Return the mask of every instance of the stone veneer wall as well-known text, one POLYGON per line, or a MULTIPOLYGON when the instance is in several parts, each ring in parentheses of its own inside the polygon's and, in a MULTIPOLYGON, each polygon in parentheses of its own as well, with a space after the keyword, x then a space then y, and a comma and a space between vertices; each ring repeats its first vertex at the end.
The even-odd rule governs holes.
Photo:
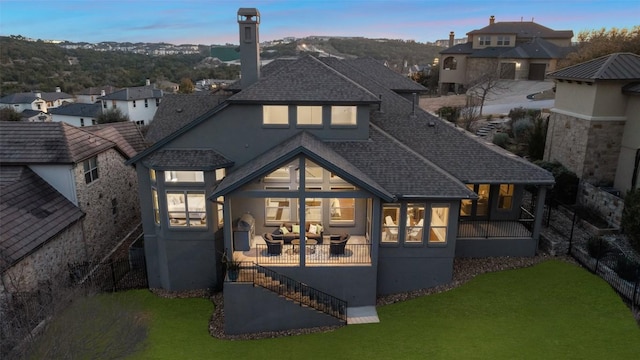
POLYGON ((37 290, 39 285, 50 281, 53 286, 59 281, 64 281, 68 280, 68 268, 67 264, 81 262, 85 260, 86 253, 81 220, 59 234, 54 238, 10 268, 2 276, 2 280, 5 290, 9 292, 28 292, 37 290))
POLYGON ((621 198, 603 190, 584 181, 581 181, 578 199, 579 203, 593 209, 597 210, 601 217, 614 227, 620 227, 623 208, 624 208, 624 200, 621 198))
POLYGON ((619 121, 586 120, 563 114, 552 112, 546 142, 544 159, 550 161, 558 161, 582 179, 591 183, 598 184, 613 183, 621 145, 625 122, 619 121))
POLYGON ((130 231, 133 226, 140 222, 140 212, 137 179, 135 168, 124 164, 125 158, 112 148, 98 155, 98 179, 89 184, 85 184, 83 166, 80 162, 75 168, 75 175, 77 187, 78 205, 86 214, 84 222, 84 229, 90 258, 95 259, 102 256, 130 231), (116 206, 114 210, 113 204, 114 198, 116 206))

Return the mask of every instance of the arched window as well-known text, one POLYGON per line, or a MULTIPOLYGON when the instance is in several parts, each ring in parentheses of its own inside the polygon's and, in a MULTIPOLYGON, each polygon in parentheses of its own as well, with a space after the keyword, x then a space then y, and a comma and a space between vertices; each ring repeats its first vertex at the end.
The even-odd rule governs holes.
POLYGON ((453 57, 446 57, 443 63, 443 68, 446 70, 456 70, 457 66, 457 60, 453 57))

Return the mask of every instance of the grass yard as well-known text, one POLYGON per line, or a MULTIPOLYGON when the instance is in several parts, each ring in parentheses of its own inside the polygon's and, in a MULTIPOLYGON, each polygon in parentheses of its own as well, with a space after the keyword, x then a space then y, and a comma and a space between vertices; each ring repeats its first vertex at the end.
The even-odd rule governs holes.
POLYGON ((640 329, 626 306, 604 281, 575 265, 551 259, 534 267, 480 275, 458 289, 377 308, 381 323, 347 326, 332 332, 272 339, 241 341, 217 340, 208 334, 208 322, 213 310, 213 304, 205 299, 160 299, 144 289, 113 295, 143 306, 151 323, 144 349, 132 358, 139 359, 350 359, 621 359, 632 359, 640 356, 640 329))

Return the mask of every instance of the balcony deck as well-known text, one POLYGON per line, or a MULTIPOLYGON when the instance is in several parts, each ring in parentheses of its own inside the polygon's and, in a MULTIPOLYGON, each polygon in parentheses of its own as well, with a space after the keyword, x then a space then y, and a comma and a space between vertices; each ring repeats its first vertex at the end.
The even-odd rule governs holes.
MULTIPOLYGON (((330 253, 330 248, 328 235, 323 240, 323 244, 307 245, 305 255, 305 263, 307 267, 316 266, 371 266, 371 244, 368 244, 364 236, 353 235, 349 239, 345 247, 344 254, 337 255, 330 253)), ((250 249, 245 251, 234 251, 234 259, 238 261, 253 262, 259 265, 280 266, 299 266, 300 262, 300 257, 299 246, 291 244, 284 244, 282 253, 278 255, 269 255, 265 241, 260 236, 256 236, 250 249)))

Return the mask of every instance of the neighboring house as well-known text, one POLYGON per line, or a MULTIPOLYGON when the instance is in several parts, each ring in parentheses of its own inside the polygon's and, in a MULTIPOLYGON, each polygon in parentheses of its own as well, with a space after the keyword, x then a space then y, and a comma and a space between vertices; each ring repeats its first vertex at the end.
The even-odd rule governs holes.
MULTIPOLYGON (((18 166, 27 167, 86 215, 83 221, 83 236, 75 240, 83 242, 87 260, 94 260, 96 256, 102 255, 104 250, 111 247, 139 221, 139 203, 136 188, 137 181, 134 168, 123 163, 144 148, 143 139, 136 125, 128 122, 80 128, 61 122, 35 123, 13 122, 0 122, 0 162, 3 166, 18 166)), ((18 236, 6 228, 8 217, 1 220, 3 229, 7 234, 18 236)), ((20 215, 23 211, 14 206, 15 212, 13 216, 20 215)), ((3 194, 3 203, 6 195, 10 200, 12 194, 3 194)), ((18 204, 28 209, 29 204, 18 204)), ((3 236, 2 242, 11 240, 3 236)), ((41 242, 48 240, 42 237, 41 242)))
POLYGON ((156 82, 156 84, 157 88, 161 89, 165 92, 170 93, 176 93, 179 91, 179 87, 180 85, 176 83, 164 80, 160 80, 156 82))
POLYGON ((450 32, 450 44, 448 48, 440 52, 440 88, 442 95, 451 92, 462 93, 488 72, 495 72, 501 79, 522 80, 543 80, 546 73, 555 70, 558 60, 564 58, 571 49, 571 40, 574 32, 570 30, 553 30, 532 21, 506 22, 495 22, 495 17, 491 16, 488 26, 467 33, 468 39, 466 43, 454 45, 454 34, 450 32))
POLYGON ((152 86, 147 82, 147 86, 135 87, 122 89, 98 98, 101 102, 102 110, 106 111, 110 109, 118 109, 133 122, 139 125, 147 125, 152 121, 153 117, 161 102, 163 95, 163 91, 152 86))
MULTIPOLYGON (((552 109, 548 127, 544 158, 548 161, 558 161, 583 180, 583 187, 587 183, 597 187, 605 187, 609 191, 621 196, 631 189, 640 187, 639 177, 640 173, 640 56, 632 53, 615 53, 552 72, 546 76, 556 81, 555 105, 552 109)), ((611 220, 619 224, 619 214, 611 220)))
POLYGON ((47 112, 47 102, 42 99, 42 93, 37 93, 29 92, 27 93, 16 93, 5 96, 0 99, 0 107, 11 108, 15 110, 16 112, 21 113, 25 110, 34 110, 38 111, 47 112))
POLYGON ((51 121, 51 115, 39 110, 24 110, 20 113, 21 119, 21 121, 30 122, 44 122, 51 121))
POLYGON ((42 178, 25 165, 0 165, 0 167, 0 235, 0 296, 5 292, 32 292, 60 280, 57 276, 68 273, 68 264, 78 263, 87 260, 87 251, 84 240, 82 220, 86 214, 61 194, 42 178))
POLYGON ((178 101, 150 126, 154 144, 127 162, 137 166, 149 287, 176 290, 224 286, 226 333, 245 333, 338 324, 344 321, 346 307, 374 306, 378 295, 438 286, 452 281, 454 257, 533 256, 537 250, 545 192, 555 182, 550 173, 418 108, 415 94, 426 89, 372 59, 344 60, 306 56, 293 60, 277 60, 260 69, 258 30, 260 15, 256 9, 239 9, 241 81, 228 89, 235 93, 217 106, 214 99, 197 112, 181 112, 178 101), (246 262, 239 281, 223 281, 223 252, 230 259, 246 262), (312 299, 308 308, 297 305, 262 279, 271 284, 285 284, 299 298, 312 299), (526 186, 534 189, 535 205, 531 213, 522 208, 526 186))
POLYGON ((91 104, 99 102, 99 97, 107 95, 119 90, 119 89, 109 85, 101 87, 92 87, 84 89, 80 91, 76 94, 76 102, 79 103, 91 104))
POLYGON ((71 103, 75 102, 75 97, 66 93, 61 92, 61 88, 57 87, 55 92, 41 92, 41 97, 46 103, 48 111, 49 109, 56 108, 64 104, 71 103))
POLYGON ((70 103, 54 109, 50 109, 51 121, 58 122, 64 122, 77 127, 96 125, 98 117, 101 115, 102 111, 101 105, 98 103, 91 104, 83 103, 70 103))

